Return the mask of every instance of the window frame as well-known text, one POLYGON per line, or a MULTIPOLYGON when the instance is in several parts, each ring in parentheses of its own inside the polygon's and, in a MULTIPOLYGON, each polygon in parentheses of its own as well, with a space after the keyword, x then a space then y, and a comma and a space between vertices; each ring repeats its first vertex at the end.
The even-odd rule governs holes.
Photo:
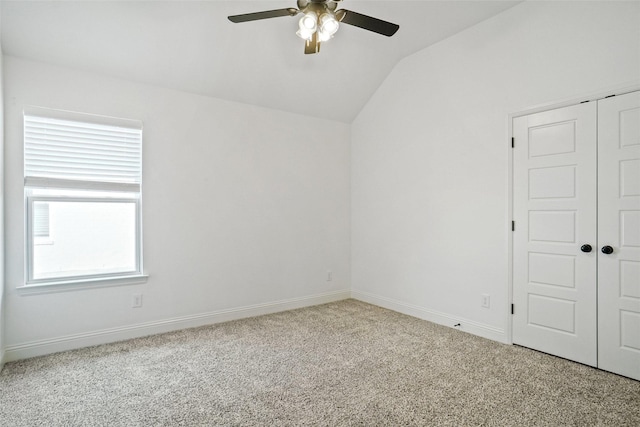
POLYGON ((23 112, 23 127, 26 129, 27 117, 35 117, 66 120, 86 125, 91 125, 119 127, 139 130, 138 148, 139 152, 138 177, 136 181, 126 182, 103 181, 82 179, 69 179, 45 176, 27 175, 26 130, 23 138, 25 160, 23 172, 24 180, 23 196, 24 204, 24 282, 17 288, 26 293, 37 293, 120 285, 145 283, 148 276, 144 271, 142 214, 142 161, 143 129, 141 121, 37 107, 26 107, 23 112), (135 209, 135 266, 135 270, 72 275, 56 277, 34 278, 34 265, 35 246, 42 244, 34 234, 34 202, 134 203, 135 209), (95 191, 95 196, 86 193, 95 191), (52 194, 58 190, 60 194, 52 194))

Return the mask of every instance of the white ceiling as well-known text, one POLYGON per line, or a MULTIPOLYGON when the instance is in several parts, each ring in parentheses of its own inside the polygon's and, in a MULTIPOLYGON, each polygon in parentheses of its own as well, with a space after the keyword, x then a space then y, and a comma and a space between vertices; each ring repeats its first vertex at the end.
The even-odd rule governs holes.
POLYGON ((391 38, 343 24, 334 39, 322 45, 318 55, 303 55, 304 42, 295 35, 297 18, 286 17, 236 24, 227 21, 227 16, 257 11, 295 7, 295 0, 223 1, 1 1, 2 47, 5 54, 61 65, 154 85, 350 123, 400 59, 516 5, 518 1, 414 1, 393 0, 379 1, 345 0, 339 7, 400 24, 399 32, 391 38))

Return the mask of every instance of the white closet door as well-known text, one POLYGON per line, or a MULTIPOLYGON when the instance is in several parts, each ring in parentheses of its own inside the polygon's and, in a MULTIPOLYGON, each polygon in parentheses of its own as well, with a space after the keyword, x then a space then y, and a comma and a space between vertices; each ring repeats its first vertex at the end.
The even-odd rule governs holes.
POLYGON ((513 298, 514 302, 513 339, 515 343, 593 366, 597 365, 596 270, 596 158, 597 152, 596 103, 592 102, 521 117, 514 120, 515 146, 513 150, 514 182, 514 217, 515 223, 513 257, 513 298), (590 252, 581 252, 581 247, 587 244, 593 246, 590 252))
POLYGON ((607 98, 598 102, 598 265, 598 366, 603 369, 640 380, 640 91, 629 94, 607 98), (606 246, 611 247, 613 253, 605 254, 601 249, 606 246))

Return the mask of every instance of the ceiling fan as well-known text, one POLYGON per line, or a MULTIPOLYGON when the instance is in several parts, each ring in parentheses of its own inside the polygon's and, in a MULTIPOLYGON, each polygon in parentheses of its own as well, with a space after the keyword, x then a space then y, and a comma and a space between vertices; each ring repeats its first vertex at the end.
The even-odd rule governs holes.
POLYGON ((297 8, 287 8, 229 16, 228 18, 231 22, 238 23, 284 16, 295 16, 300 13, 304 14, 299 21, 299 28, 296 34, 305 41, 305 54, 311 54, 318 53, 320 49, 320 44, 332 38, 338 29, 340 23, 351 25, 390 37, 398 31, 399 25, 344 9, 336 10, 338 3, 342 0, 297 0, 297 8))

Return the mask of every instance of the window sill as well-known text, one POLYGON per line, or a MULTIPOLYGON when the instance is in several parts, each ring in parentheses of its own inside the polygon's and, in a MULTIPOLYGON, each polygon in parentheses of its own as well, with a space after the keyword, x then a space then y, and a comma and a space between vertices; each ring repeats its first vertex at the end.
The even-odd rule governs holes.
POLYGON ((75 280, 64 280, 52 282, 28 284, 23 285, 16 288, 19 294, 26 295, 43 294, 48 293, 61 292, 118 286, 135 285, 146 283, 149 276, 145 274, 132 275, 112 277, 86 278, 75 280))

